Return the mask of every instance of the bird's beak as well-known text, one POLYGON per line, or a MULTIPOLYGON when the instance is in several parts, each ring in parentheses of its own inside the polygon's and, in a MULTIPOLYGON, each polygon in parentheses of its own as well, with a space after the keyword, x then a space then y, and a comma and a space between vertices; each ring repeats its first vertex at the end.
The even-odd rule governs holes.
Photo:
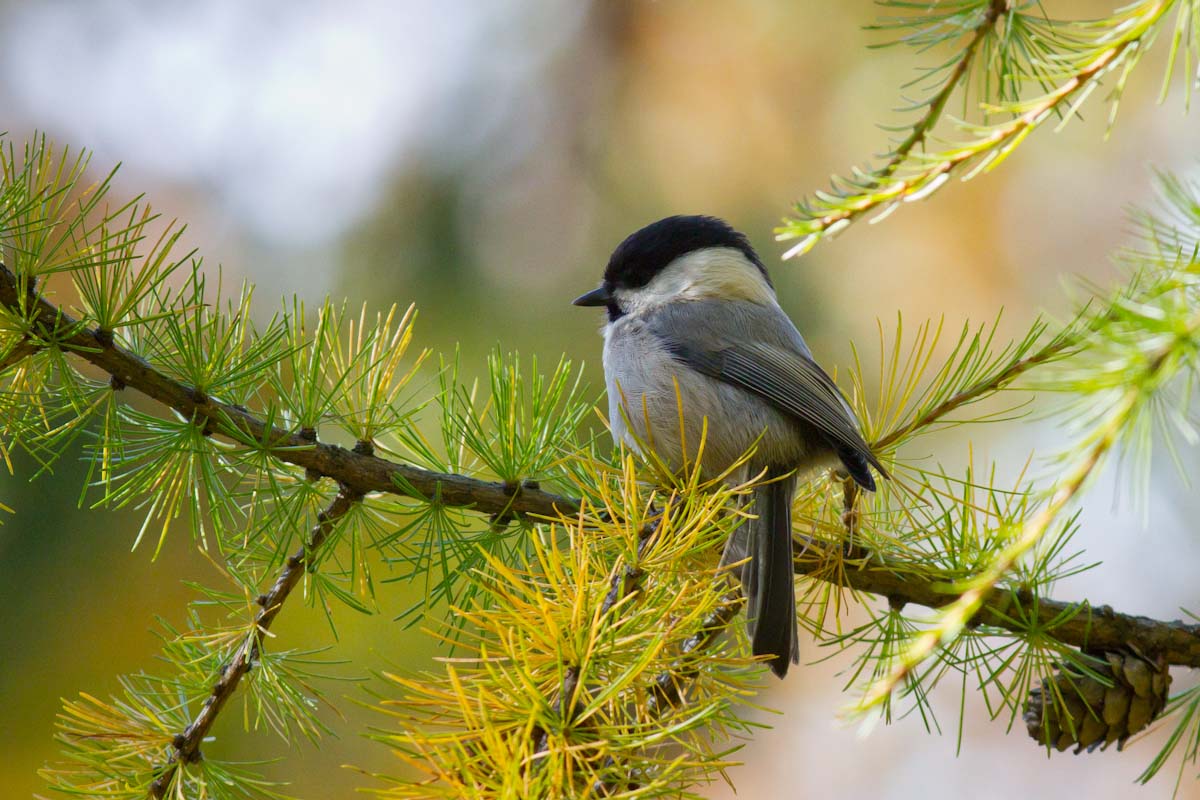
POLYGON ((613 298, 610 290, 606 286, 602 286, 582 295, 574 300, 572 304, 576 306, 587 307, 591 307, 604 306, 611 302, 613 298))

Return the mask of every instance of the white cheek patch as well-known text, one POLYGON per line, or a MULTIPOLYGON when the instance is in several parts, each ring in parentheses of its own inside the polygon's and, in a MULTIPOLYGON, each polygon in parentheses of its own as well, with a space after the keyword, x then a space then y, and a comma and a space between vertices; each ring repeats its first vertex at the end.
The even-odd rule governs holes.
POLYGON ((759 269, 736 248, 714 247, 695 251, 675 259, 645 286, 638 289, 617 289, 614 294, 620 307, 625 313, 634 314, 674 300, 690 300, 712 298, 746 300, 761 304, 775 304, 774 293, 759 269))

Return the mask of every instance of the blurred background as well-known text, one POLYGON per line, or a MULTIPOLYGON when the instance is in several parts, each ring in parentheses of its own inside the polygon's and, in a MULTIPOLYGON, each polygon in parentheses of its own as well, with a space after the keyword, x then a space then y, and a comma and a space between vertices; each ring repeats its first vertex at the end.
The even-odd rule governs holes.
MULTIPOLYGON (((1104 141, 1104 110, 1094 103, 1061 133, 1040 130, 997 172, 945 190, 875 226, 858 225, 798 261, 782 263, 770 232, 794 201, 887 146, 878 124, 900 122, 901 84, 940 55, 867 47, 881 38, 863 29, 880 11, 869 1, 793 3, 770 0, 614 0, 566 3, 551 0, 141 3, 120 0, 0 2, 0 125, 17 145, 39 129, 61 144, 91 148, 97 177, 119 161, 116 196, 145 192, 158 211, 190 224, 186 240, 230 280, 249 279, 265 316, 286 296, 418 305, 418 342, 443 352, 461 343, 466 369, 478 373, 491 347, 583 361, 599 397, 599 314, 570 307, 570 299, 595 285, 611 248, 631 230, 668 213, 712 213, 749 233, 773 273, 781 300, 826 366, 846 365, 855 341, 868 358, 877 351, 877 324, 946 316, 948 329, 1006 310, 1002 330, 1018 334, 1038 312, 1065 315, 1072 295, 1063 276, 1080 275, 1106 286, 1117 278, 1107 255, 1126 241, 1125 206, 1152 201, 1151 166, 1197 174, 1200 115, 1185 116, 1181 96, 1156 105, 1164 53, 1160 45, 1133 75, 1112 137, 1104 141)), ((0 501, 16 508, 0 528, 0 795, 20 798, 42 790, 35 770, 56 756, 52 725, 62 697, 114 694, 121 673, 156 669, 155 615, 180 625, 191 594, 184 580, 214 581, 214 571, 181 529, 155 562, 150 547, 130 551, 139 522, 135 515, 78 511, 82 468, 66 462, 33 483, 30 463, 0 481, 0 501)), ((760 700, 778 711, 739 753, 746 765, 730 772, 741 797, 814 796, 858 798, 1170 797, 1173 775, 1134 787, 1162 737, 1103 755, 1046 757, 1017 724, 1010 734, 970 696, 961 755, 956 755, 957 693, 938 697, 944 734, 927 734, 919 718, 863 732, 839 719, 842 660, 833 659, 771 684, 760 700)), ((1090 497, 1078 541, 1103 566, 1063 584, 1057 594, 1169 619, 1200 604, 1195 575, 1199 499, 1163 464, 1142 503, 1133 503, 1111 467, 1090 497)), ((220 720, 211 752, 247 760, 283 758, 268 770, 303 797, 344 797, 371 780, 341 765, 395 772, 398 764, 385 749, 358 736, 371 716, 344 700, 346 719, 328 718, 341 737, 293 754, 266 733, 241 734, 236 712, 220 720)), ((423 664, 435 653, 424 635, 392 621, 407 604, 385 593, 377 617, 342 614, 337 655, 365 670, 423 664)), ((1013 475, 1030 454, 1053 452, 1058 432, 1050 422, 971 430, 977 463, 995 459, 1013 475)), ((282 646, 311 647, 333 642, 320 613, 288 607, 275 628, 282 646)), ((966 438, 943 436, 931 457, 950 466, 964 461, 966 438)), ((1109 3, 1061 1, 1049 10, 1067 18, 1106 13, 1109 3)), ((1178 796, 1200 798, 1200 786, 1188 776, 1178 796)), ((805 657, 827 656, 809 641, 805 657)), ((353 685, 333 693, 363 698, 353 685)))

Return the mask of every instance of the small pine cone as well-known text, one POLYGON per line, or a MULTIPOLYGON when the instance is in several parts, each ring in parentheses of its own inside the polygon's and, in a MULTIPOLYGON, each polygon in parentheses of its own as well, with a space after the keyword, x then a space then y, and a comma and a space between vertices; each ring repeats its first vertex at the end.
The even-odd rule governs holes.
POLYGON ((1111 682, 1108 686, 1068 665, 1030 691, 1023 713, 1029 735, 1039 742, 1063 751, 1075 744, 1075 753, 1104 749, 1115 741, 1119 751, 1128 738, 1144 728, 1161 713, 1167 701, 1171 679, 1165 658, 1151 659, 1131 649, 1123 652, 1107 651, 1100 656, 1106 663, 1094 666, 1093 671, 1111 682))

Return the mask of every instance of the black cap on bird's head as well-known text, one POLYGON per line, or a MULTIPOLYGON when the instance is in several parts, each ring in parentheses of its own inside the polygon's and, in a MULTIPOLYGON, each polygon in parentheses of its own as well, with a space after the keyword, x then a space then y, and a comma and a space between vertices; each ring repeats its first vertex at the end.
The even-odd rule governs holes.
POLYGON ((644 286, 676 259, 694 251, 720 247, 736 249, 759 270, 769 286, 770 279, 765 267, 746 237, 719 218, 700 215, 676 215, 654 222, 633 233, 618 245, 610 258, 600 287, 577 298, 573 304, 581 306, 609 306, 611 317, 613 310, 613 291, 620 288, 636 289, 644 286))
POLYGON ((769 280, 766 269, 746 237, 720 218, 697 215, 687 216, 679 215, 665 218, 646 226, 627 237, 613 252, 604 274, 604 282, 614 287, 637 288, 645 285, 676 258, 698 250, 715 247, 724 247, 739 250, 769 280))

